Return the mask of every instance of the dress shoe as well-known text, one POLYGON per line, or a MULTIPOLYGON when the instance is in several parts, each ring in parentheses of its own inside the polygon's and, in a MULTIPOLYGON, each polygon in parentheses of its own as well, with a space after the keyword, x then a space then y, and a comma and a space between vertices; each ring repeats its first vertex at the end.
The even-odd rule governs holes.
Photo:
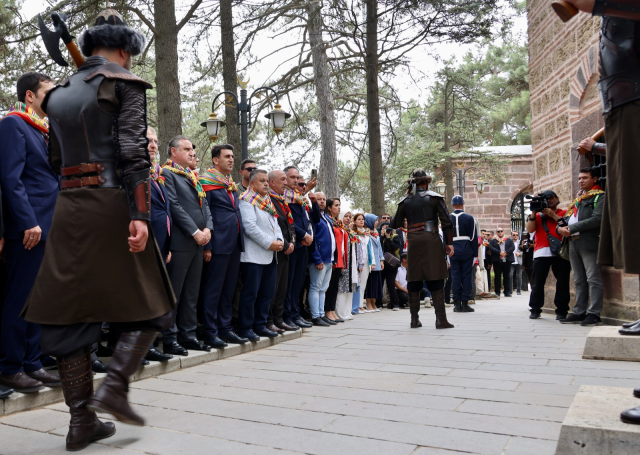
POLYGON ((460 301, 454 301, 453 303, 454 307, 453 312, 462 312, 462 302, 460 301))
POLYGON ((276 327, 286 331, 296 331, 300 329, 301 328, 295 325, 291 325, 283 321, 284 322, 275 322, 274 324, 276 327))
POLYGON ((273 331, 267 328, 263 328, 263 329, 255 331, 254 332, 256 335, 269 338, 276 338, 278 337, 278 333, 277 331, 273 331))
POLYGON ((96 354, 99 357, 112 357, 113 355, 113 351, 112 347, 103 345, 99 342, 98 347, 96 354))
POLYGON ((57 369, 57 361, 53 358, 49 356, 41 356, 40 359, 42 365, 44 369, 48 370, 53 369, 57 369))
POLYGON ((532 312, 529 317, 531 319, 539 319, 541 317, 540 314, 541 313, 536 313, 532 312))
POLYGON ((0 386, 0 398, 4 398, 9 396, 14 393, 14 389, 1 385, 0 386))
POLYGON ((186 349, 178 343, 174 341, 175 342, 173 342, 169 344, 163 344, 163 352, 166 354, 173 355, 188 356, 188 350, 186 349))
POLYGON ((203 351, 207 352, 211 351, 211 347, 209 345, 202 343, 196 339, 191 339, 193 340, 188 340, 180 343, 181 346, 188 350, 203 351))
POLYGON ((555 319, 559 321, 567 318, 568 315, 566 314, 557 314, 555 319))
POLYGON ((619 333, 623 335, 629 335, 636 336, 640 335, 640 323, 629 328, 623 328, 619 330, 619 333))
POLYGON ((98 359, 92 361, 91 365, 93 373, 107 373, 108 369, 108 366, 98 359))
POLYGON ((633 322, 623 323, 622 326, 624 328, 629 328, 634 326, 635 325, 640 324, 640 320, 638 320, 633 322))
POLYGON ((586 314, 581 314, 581 315, 573 313, 571 313, 565 318, 560 320, 561 325, 562 324, 579 324, 586 319, 586 314))
POLYGON ((228 344, 216 336, 217 337, 205 337, 204 340, 205 343, 213 348, 217 349, 221 349, 226 347, 229 345, 228 344))
POLYGON ((640 388, 635 388, 633 392, 634 397, 639 398, 640 398, 640 388))
POLYGON ((504 294, 505 297, 512 297, 512 294, 504 294))
POLYGON ((61 387, 60 377, 57 375, 47 371, 43 368, 32 372, 26 373, 29 377, 35 380, 42 382, 45 386, 50 387, 61 387))
POLYGON ((589 313, 586 317, 581 323, 580 325, 584 327, 600 326, 604 325, 603 324, 599 315, 589 313))
POLYGON ((25 393, 29 393, 36 392, 44 388, 44 385, 41 381, 33 379, 23 372, 19 372, 11 375, 6 375, 0 374, 0 384, 13 389, 18 392, 25 393))
POLYGON ((330 319, 325 316, 322 316, 321 319, 325 322, 331 325, 337 325, 337 322, 334 321, 330 319))
POLYGON ((622 422, 630 424, 640 424, 640 407, 636 407, 622 412, 620 417, 622 422))
POLYGON ((461 303, 461 312, 475 312, 475 310, 468 305, 468 302, 464 301, 462 302, 461 303))
POLYGON ((149 351, 145 357, 146 360, 151 361, 156 361, 160 362, 167 361, 173 358, 173 356, 171 355, 166 354, 159 351, 152 346, 149 350, 149 351))
POLYGON ((267 329, 271 331, 275 332, 279 334, 283 333, 286 331, 283 329, 281 329, 277 327, 273 324, 269 325, 267 325, 267 329))
POLYGON ((260 340, 260 337, 252 330, 248 330, 243 332, 238 333, 239 336, 247 339, 251 342, 256 342, 260 340))
POLYGON ((329 327, 330 325, 321 318, 319 317, 312 320, 313 325, 316 326, 329 327))
POLYGON ((292 322, 296 325, 302 328, 308 328, 312 327, 312 324, 302 318, 300 318, 292 322))
POLYGON ((234 344, 243 344, 248 343, 249 339, 242 337, 238 335, 234 332, 230 331, 221 335, 218 337, 222 340, 227 343, 234 344))
POLYGON ((345 322, 344 319, 340 318, 339 318, 332 321, 339 323, 343 323, 345 322))
POLYGON ((142 366, 146 366, 150 364, 150 362, 144 358, 142 358, 141 362, 140 360, 140 365, 142 366))
POLYGON ((521 295, 521 291, 517 291, 517 295, 521 295))

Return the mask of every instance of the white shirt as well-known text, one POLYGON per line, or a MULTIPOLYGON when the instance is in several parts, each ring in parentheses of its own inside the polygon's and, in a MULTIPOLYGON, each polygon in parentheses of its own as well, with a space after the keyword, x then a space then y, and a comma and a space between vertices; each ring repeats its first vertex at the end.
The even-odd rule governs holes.
POLYGON ((407 272, 406 268, 401 265, 400 265, 398 269, 396 277, 396 281, 400 284, 400 286, 406 289, 407 289, 407 287, 408 283, 406 278, 407 272))
MULTIPOLYGON (((578 222, 578 208, 574 208, 573 214, 571 216, 568 221, 568 225, 570 226, 578 222)), ((577 236, 578 234, 579 233, 574 233, 570 236, 577 236)))
POLYGON ((514 242, 515 247, 514 254, 515 261, 511 263, 514 264, 521 264, 518 259, 520 257, 516 254, 519 253, 519 249, 520 239, 519 239, 515 241, 514 242))

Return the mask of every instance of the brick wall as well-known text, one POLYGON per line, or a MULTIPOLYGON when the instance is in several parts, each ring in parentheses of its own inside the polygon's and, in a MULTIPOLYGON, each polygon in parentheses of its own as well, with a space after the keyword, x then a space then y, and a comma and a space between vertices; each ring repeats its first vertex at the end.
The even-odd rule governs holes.
MULTIPOLYGON (((533 152, 533 188, 537 192, 547 189, 553 189, 560 197, 561 207, 567 208, 577 190, 577 177, 579 169, 588 163, 576 151, 577 144, 584 138, 593 134, 603 126, 603 121, 597 88, 598 72, 598 44, 601 19, 585 14, 580 14, 565 24, 554 13, 548 0, 527 0, 530 71, 529 77, 531 96, 531 132, 533 152)), ((640 319, 637 276, 625 274, 606 267, 602 274, 605 284, 605 309, 602 315, 611 322, 640 319)), ((545 307, 552 308, 555 281, 550 274, 545 294, 545 307)))

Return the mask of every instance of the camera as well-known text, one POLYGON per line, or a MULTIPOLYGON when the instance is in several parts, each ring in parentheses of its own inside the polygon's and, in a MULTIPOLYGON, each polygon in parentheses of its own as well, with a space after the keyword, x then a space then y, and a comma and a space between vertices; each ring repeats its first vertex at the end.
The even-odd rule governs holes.
POLYGON ((549 197, 541 193, 537 196, 530 196, 530 210, 533 212, 540 212, 544 209, 549 207, 548 202, 549 197))
POLYGON ((393 231, 393 229, 388 227, 386 229, 386 233, 389 234, 391 234, 393 231))

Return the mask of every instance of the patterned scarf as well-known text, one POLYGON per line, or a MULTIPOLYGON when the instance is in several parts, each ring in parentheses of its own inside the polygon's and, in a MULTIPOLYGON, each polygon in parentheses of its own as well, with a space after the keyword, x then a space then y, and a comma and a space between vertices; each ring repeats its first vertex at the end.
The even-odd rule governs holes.
POLYGON ((330 217, 330 219, 334 227, 339 229, 346 230, 344 226, 344 225, 343 221, 338 218, 330 217))
POLYGON ((298 204, 304 207, 307 212, 311 211, 310 210, 310 206, 309 202, 305 196, 296 189, 292 189, 286 186, 283 197, 287 204, 298 204))
POLYGON ((350 239, 351 243, 361 243, 361 242, 356 232, 350 229, 350 230, 347 231, 350 239))
POLYGON ((201 175, 199 180, 205 192, 213 190, 224 189, 230 192, 234 192, 238 191, 238 188, 230 175, 224 176, 220 171, 213 167, 208 169, 201 175))
POLYGON ((379 232, 377 230, 373 229, 367 229, 372 237, 374 238, 378 238, 379 236, 379 232))
POLYGON ((188 168, 184 168, 170 159, 169 158, 162 168, 166 169, 176 174, 184 176, 188 179, 192 186, 196 189, 199 199, 200 207, 202 207, 202 202, 206 195, 198 179, 197 174, 188 168))
POLYGON ((21 118, 38 130, 48 142, 49 137, 49 124, 47 118, 41 119, 32 109, 22 102, 17 102, 9 111, 6 116, 14 115, 21 118))
POLYGON ((579 191, 576 198, 572 203, 566 213, 564 217, 570 217, 573 215, 574 209, 577 211, 581 202, 585 199, 587 199, 600 194, 604 194, 606 192, 598 185, 594 185, 588 192, 583 190, 579 191))
POLYGON ((279 195, 270 189, 269 191, 269 195, 273 203, 274 199, 280 206, 287 216, 288 223, 293 226, 294 220, 290 208, 281 195, 279 195))
POLYGON ((403 228, 399 228, 400 231, 403 232, 405 241, 404 242, 403 248, 406 252, 408 244, 407 229, 403 228))
POLYGON ((268 193, 264 196, 261 196, 260 194, 250 187, 240 196, 240 200, 247 202, 266 212, 270 214, 276 218, 278 217, 275 207, 268 193))
POLYGON ((356 234, 360 236, 365 236, 365 237, 370 235, 370 230, 367 228, 362 228, 356 227, 355 230, 356 230, 356 234))
POLYGON ((498 244, 504 243, 508 238, 508 236, 506 236, 502 238, 497 238, 498 242, 498 244))
POLYGON ((160 164, 152 164, 150 171, 150 175, 151 179, 163 185, 165 184, 165 178, 162 174, 162 168, 158 165, 160 164))

